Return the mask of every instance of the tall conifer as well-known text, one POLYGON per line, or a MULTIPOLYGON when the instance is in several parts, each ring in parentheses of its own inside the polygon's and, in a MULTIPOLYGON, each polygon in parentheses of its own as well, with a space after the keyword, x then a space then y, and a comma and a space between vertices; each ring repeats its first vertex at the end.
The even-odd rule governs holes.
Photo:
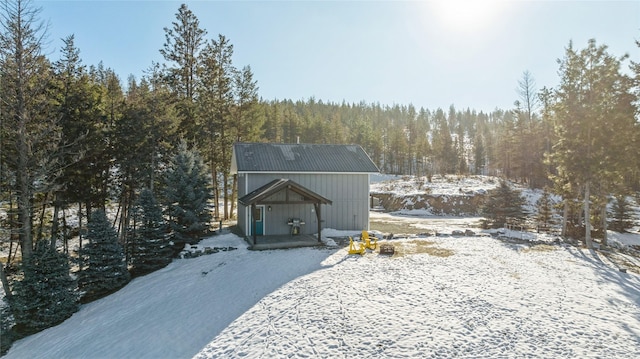
POLYGON ((571 181, 579 188, 584 206, 585 243, 588 248, 592 248, 591 229, 592 203, 597 196, 606 196, 620 184, 628 166, 631 140, 635 122, 634 116, 633 97, 630 93, 630 82, 620 71, 621 63, 627 56, 618 59, 609 54, 606 46, 597 46, 595 40, 590 40, 587 48, 580 51, 574 50, 571 43, 566 50, 564 59, 560 61, 560 70, 561 80, 554 109, 556 117, 555 131, 559 141, 554 145, 551 161, 558 169, 557 180, 563 182, 571 181))
POLYGON ((10 303, 16 323, 16 330, 22 334, 28 334, 39 331, 60 323, 72 315, 78 308, 76 286, 75 281, 70 277, 68 257, 52 249, 48 241, 42 240, 37 242, 36 247, 31 258, 23 261, 21 265, 23 278, 15 283, 10 303))
POLYGON ((186 142, 182 141, 178 147, 178 151, 165 178, 165 191, 163 200, 166 208, 166 213, 169 217, 169 221, 176 254, 184 247, 185 243, 196 244, 209 227, 211 218, 208 202, 211 198, 211 193, 209 185, 209 176, 198 152, 187 148, 186 142))
POLYGON ((82 302, 88 302, 97 299, 116 291, 128 283, 130 279, 130 275, 127 269, 123 247, 118 241, 117 234, 103 211, 97 210, 92 213, 88 226, 87 238, 90 242, 82 250, 80 254, 84 264, 83 269, 79 276, 79 287, 83 294, 82 302))
POLYGON ((132 267, 131 272, 133 276, 143 275, 164 267, 171 262, 172 250, 166 231, 167 226, 162 215, 162 210, 158 204, 152 192, 148 189, 143 189, 134 207, 133 226, 130 230, 132 244, 131 256, 132 267))

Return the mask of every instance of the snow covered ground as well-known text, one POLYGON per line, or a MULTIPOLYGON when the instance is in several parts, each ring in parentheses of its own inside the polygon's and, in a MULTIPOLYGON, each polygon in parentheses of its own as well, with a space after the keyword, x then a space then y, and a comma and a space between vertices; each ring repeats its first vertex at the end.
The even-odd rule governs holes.
POLYGON ((87 305, 62 324, 16 342, 6 358, 264 358, 298 357, 325 358, 392 357, 439 358, 452 357, 503 357, 572 358, 579 357, 640 358, 640 278, 634 273, 622 273, 600 253, 568 246, 515 244, 488 237, 432 237, 391 241, 398 248, 405 248, 405 255, 390 257, 371 252, 363 256, 349 256, 345 248, 306 248, 256 252, 247 250, 245 242, 232 233, 206 239, 202 246, 231 246, 239 249, 194 258, 176 260, 166 268, 133 281, 117 293, 87 305))
MULTIPOLYGON (((619 270, 623 262, 640 269, 640 259, 621 253, 591 251, 557 243, 554 235, 513 231, 503 233, 516 240, 502 240, 490 237, 425 236, 420 233, 445 234, 467 229, 479 232, 480 217, 431 216, 414 210, 391 213, 371 212, 371 223, 387 226, 407 238, 390 240, 399 253, 391 258, 370 251, 364 256, 350 256, 343 247, 305 248, 256 252, 248 250, 245 241, 231 233, 204 239, 198 247, 233 247, 238 249, 193 258, 176 260, 164 269, 136 279, 115 294, 84 306, 64 323, 14 343, 6 358, 278 358, 287 357, 334 358, 405 357, 428 358, 526 357, 539 358, 574 358, 579 357, 640 358, 640 276, 631 270, 626 273, 619 270)), ((372 189, 406 194, 427 191, 432 194, 478 193, 495 187, 498 181, 486 176, 435 178, 431 185, 410 177, 372 176, 372 189)), ((609 231, 609 240, 623 246, 640 245, 639 226, 626 235, 609 231)), ((359 234, 325 229, 322 235, 340 237, 359 234)), ((530 205, 541 193, 524 191, 530 205)), ((325 237, 325 243, 336 243, 325 237)))
POLYGON ((418 194, 459 195, 465 193, 471 194, 476 193, 485 193, 489 190, 496 188, 499 183, 498 177, 474 175, 466 176, 448 175, 444 176, 440 175, 434 175, 430 183, 426 177, 387 175, 379 174, 370 176, 371 186, 371 192, 378 193, 391 193, 404 196, 418 194))

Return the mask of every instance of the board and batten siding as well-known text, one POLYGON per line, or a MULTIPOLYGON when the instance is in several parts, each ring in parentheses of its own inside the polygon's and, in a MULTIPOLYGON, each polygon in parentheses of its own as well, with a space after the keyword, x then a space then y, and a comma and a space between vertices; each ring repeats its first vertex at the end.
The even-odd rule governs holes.
MULTIPOLYGON (((322 228, 330 228, 340 230, 368 230, 369 220, 369 173, 240 173, 238 177, 238 196, 242 197, 253 189, 258 188, 274 180, 287 178, 332 201, 332 205, 322 205, 322 228)), ((305 234, 317 234, 317 219, 313 204, 304 205, 272 205, 272 211, 265 211, 265 235, 272 235, 288 234, 291 228, 287 223, 289 218, 299 218, 306 223, 302 228, 301 232, 305 234)), ((251 234, 249 208, 238 204, 238 224, 244 233, 251 234)), ((275 195, 280 196, 284 198, 284 194, 275 195)), ((274 196, 272 199, 281 199, 274 196)))

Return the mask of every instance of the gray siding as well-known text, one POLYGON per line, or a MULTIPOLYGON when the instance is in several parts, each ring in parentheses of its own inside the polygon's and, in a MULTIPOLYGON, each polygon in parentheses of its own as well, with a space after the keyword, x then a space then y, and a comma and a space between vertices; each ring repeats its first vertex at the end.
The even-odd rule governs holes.
MULTIPOLYGON (((249 232, 246 226, 246 221, 250 220, 247 218, 248 212, 247 207, 239 203, 237 203, 237 224, 244 234, 248 234, 249 232)), ((237 185, 238 199, 246 194, 245 187, 247 174, 241 173, 237 175, 238 179, 237 185)))
MULTIPOLYGON (((287 178, 307 188, 332 201, 333 205, 322 205, 321 214, 324 221, 322 228, 331 228, 341 230, 359 230, 368 229, 369 219, 369 173, 355 174, 351 173, 347 174, 334 173, 322 174, 306 174, 250 173, 241 173, 238 179, 238 196, 241 197, 247 193, 275 179, 287 178)), ((306 223, 302 228, 302 233, 309 234, 317 233, 317 219, 313 204, 303 205, 272 205, 272 211, 265 211, 265 226, 265 235, 288 234, 291 228, 287 223, 288 218, 299 218, 306 223)), ((238 224, 245 234, 250 234, 248 210, 245 206, 238 205, 238 224)))

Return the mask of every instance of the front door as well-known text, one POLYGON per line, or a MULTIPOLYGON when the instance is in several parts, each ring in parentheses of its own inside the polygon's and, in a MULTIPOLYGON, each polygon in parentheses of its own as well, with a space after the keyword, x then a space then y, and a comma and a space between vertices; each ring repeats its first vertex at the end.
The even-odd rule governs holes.
POLYGON ((265 234, 264 233, 264 206, 256 206, 256 227, 255 225, 256 231, 256 235, 260 236, 265 234))

